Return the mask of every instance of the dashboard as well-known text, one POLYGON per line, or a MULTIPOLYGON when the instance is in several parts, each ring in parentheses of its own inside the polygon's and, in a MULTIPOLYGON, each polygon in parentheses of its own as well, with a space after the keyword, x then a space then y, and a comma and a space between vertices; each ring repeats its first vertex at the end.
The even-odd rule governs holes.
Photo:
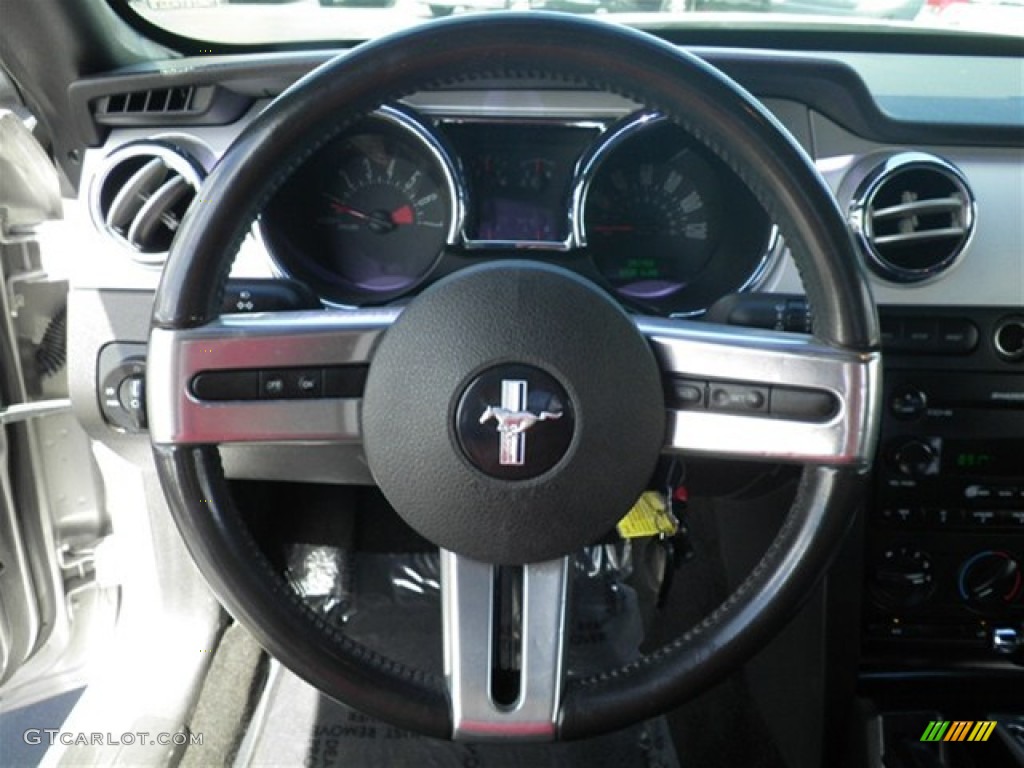
MULTIPOLYGON (((712 49, 698 52, 753 92, 813 159, 850 223, 881 312, 886 369, 881 443, 863 509, 863 573, 857 574, 863 685, 884 698, 893 675, 913 673, 940 679, 996 674, 1020 686, 1020 667, 1010 662, 1024 645, 1024 306, 1024 173, 1022 125, 1007 116, 1007 101, 1020 100, 1018 61, 934 56, 924 77, 919 56, 712 49), (922 114, 920 93, 944 72, 941 108, 922 114)), ((305 155, 260 206, 233 268, 224 311, 249 312, 280 308, 398 306, 446 274, 489 260, 528 258, 568 268, 601 286, 631 312, 805 332, 814 324, 795 266, 771 219, 733 172, 656 113, 615 95, 528 83, 482 82, 477 88, 423 92, 384 107, 305 155), (290 293, 262 293, 264 282, 284 277, 302 287, 290 293)), ((91 144, 81 163, 80 196, 61 232, 90 257, 72 266, 72 310, 88 327, 71 353, 73 399, 80 419, 97 439, 117 447, 141 429, 118 394, 144 358, 149 314, 167 244, 220 154, 272 97, 330 56, 330 52, 199 59, 79 81, 70 90, 71 105, 91 144)), ((221 450, 232 477, 323 480, 340 448, 296 451, 249 446, 221 450)))

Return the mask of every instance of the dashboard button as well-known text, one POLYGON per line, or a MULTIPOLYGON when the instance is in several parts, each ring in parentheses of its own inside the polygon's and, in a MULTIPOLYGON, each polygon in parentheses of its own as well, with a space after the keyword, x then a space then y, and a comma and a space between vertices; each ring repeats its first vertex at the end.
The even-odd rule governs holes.
POLYGON ((285 398, 317 398, 323 396, 323 375, 320 369, 283 370, 282 374, 285 388, 284 394, 285 398))
POLYGON ((213 401, 246 400, 258 399, 260 394, 260 386, 259 375, 258 371, 212 371, 197 374, 193 379, 191 389, 194 396, 201 400, 213 401))
POLYGON ((269 399, 282 399, 286 397, 286 388, 285 375, 279 371, 260 371, 259 378, 260 394, 262 398, 269 399))
POLYGON ((978 344, 979 334, 977 327, 971 321, 964 319, 950 319, 940 321, 938 335, 938 346, 941 351, 953 353, 968 353, 974 350, 978 344))
POLYGON ((1016 499, 1018 495, 1018 488, 1015 486, 998 486, 994 489, 996 498, 1006 501, 1011 501, 1016 499))
POLYGON ((671 384, 674 407, 682 409, 700 409, 706 407, 706 398, 707 382, 687 379, 672 379, 671 384))
POLYGON ((922 511, 922 515, 925 525, 931 527, 946 527, 958 524, 962 519, 962 515, 960 515, 958 510, 950 510, 946 508, 927 508, 922 511))
POLYGON ((913 438, 900 443, 892 449, 888 458, 888 463, 895 471, 904 476, 913 478, 937 475, 939 470, 938 464, 939 457, 935 447, 932 443, 921 439, 913 438))
POLYGON ((894 318, 886 318, 882 317, 880 321, 880 326, 881 342, 884 348, 891 349, 898 349, 903 339, 903 324, 901 320, 894 318))
POLYGON ((928 399, 926 393, 917 387, 908 386, 897 389, 892 395, 889 402, 889 411, 897 418, 905 420, 915 419, 921 417, 927 409, 928 399))
POLYGON ((713 410, 745 412, 767 412, 770 398, 770 388, 735 384, 723 384, 715 383, 710 386, 709 408, 713 410))
POLYGON ((932 320, 915 320, 905 320, 902 347, 908 351, 923 352, 932 351, 937 345, 937 323, 932 320))
POLYGON ((1024 529, 1024 510, 1001 510, 996 513, 997 523, 1002 526, 1024 529))
POLYGON ((895 508, 883 508, 880 513, 880 518, 885 522, 896 525, 908 525, 915 524, 923 520, 923 510, 909 508, 907 507, 899 507, 895 508))
POLYGON ((356 398, 362 396, 365 388, 365 384, 368 372, 368 366, 362 365, 352 365, 327 368, 323 369, 323 393, 325 397, 336 398, 356 398))
POLYGON ((1024 359, 1024 317, 1015 316, 1000 320, 994 332, 993 341, 996 351, 1003 359, 1014 362, 1024 359))
POLYGON ((965 498, 971 500, 987 500, 992 498, 993 494, 993 489, 985 485, 973 484, 965 487, 963 493, 965 498))
POLYGON ((989 510, 970 510, 967 514, 967 522, 972 525, 977 526, 991 526, 995 524, 996 520, 996 512, 989 510))
POLYGON ((813 421, 825 421, 834 415, 838 408, 837 400, 831 393, 781 387, 772 387, 771 392, 770 412, 774 415, 798 420, 813 421))

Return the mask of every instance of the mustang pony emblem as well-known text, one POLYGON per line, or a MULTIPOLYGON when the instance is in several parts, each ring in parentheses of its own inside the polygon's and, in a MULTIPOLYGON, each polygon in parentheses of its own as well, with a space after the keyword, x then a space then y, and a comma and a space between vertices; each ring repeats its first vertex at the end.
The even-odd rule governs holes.
POLYGON ((521 380, 503 380, 501 384, 501 405, 487 405, 478 422, 483 424, 493 419, 497 422, 497 430, 499 434, 499 464, 505 466, 520 466, 525 463, 526 431, 540 421, 553 420, 561 418, 562 412, 545 411, 535 414, 527 409, 528 383, 521 380))
POLYGON ((497 421, 497 428, 499 432, 515 435, 521 434, 532 427, 537 422, 552 419, 558 419, 562 417, 562 412, 543 411, 536 415, 528 411, 514 411, 498 406, 488 406, 480 418, 480 423, 482 424, 493 418, 497 421))

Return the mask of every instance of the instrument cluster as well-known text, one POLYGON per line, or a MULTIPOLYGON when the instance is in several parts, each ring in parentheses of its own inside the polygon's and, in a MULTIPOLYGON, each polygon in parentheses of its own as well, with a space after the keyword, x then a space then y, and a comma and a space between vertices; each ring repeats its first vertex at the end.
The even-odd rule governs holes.
POLYGON ((655 113, 639 112, 614 122, 450 118, 427 118, 406 107, 384 107, 334 139, 296 170, 265 207, 259 222, 262 236, 280 270, 309 284, 329 305, 372 306, 400 300, 452 271, 486 260, 524 257, 559 264, 603 286, 631 310, 670 316, 699 314, 723 295, 756 286, 779 250, 774 226, 755 198, 733 171, 681 129, 655 113))

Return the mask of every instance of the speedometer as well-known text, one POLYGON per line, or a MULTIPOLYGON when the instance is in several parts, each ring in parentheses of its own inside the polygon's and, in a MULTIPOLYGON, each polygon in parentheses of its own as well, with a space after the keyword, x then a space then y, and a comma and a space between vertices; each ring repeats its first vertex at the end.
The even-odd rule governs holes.
POLYGON ((584 162, 582 189, 579 197, 581 230, 579 238, 599 275, 622 300, 638 308, 662 314, 690 314, 702 311, 723 295, 749 287, 765 267, 773 235, 769 219, 752 194, 729 168, 680 128, 655 115, 643 114, 631 117, 609 132, 607 137, 584 162))
POLYGON ((306 282, 325 298, 338 304, 360 305, 390 300, 420 285, 458 232, 461 206, 448 155, 431 134, 408 113, 386 107, 314 153, 281 188, 264 211, 261 223, 263 235, 279 264, 291 275, 306 282))
POLYGON ((706 161, 687 148, 662 159, 663 147, 644 144, 643 151, 624 153, 612 160, 593 184, 588 199, 585 222, 592 257, 597 267, 621 295, 637 299, 658 299, 673 295, 694 282, 704 270, 715 250, 723 224, 720 186, 714 172, 706 161))

